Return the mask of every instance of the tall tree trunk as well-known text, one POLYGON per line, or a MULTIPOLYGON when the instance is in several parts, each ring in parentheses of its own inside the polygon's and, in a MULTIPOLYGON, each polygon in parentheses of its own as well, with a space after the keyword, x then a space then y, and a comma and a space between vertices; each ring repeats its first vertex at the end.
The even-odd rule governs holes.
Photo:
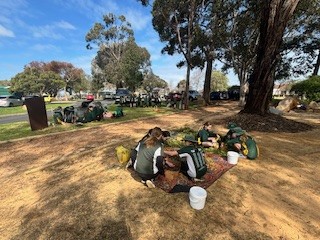
POLYGON ((187 67, 186 82, 186 84, 185 91, 183 95, 184 101, 184 109, 188 109, 189 105, 189 93, 190 77, 190 69, 191 69, 189 65, 187 67))
POLYGON ((212 58, 208 58, 206 64, 207 65, 206 68, 204 84, 203 97, 206 104, 207 105, 211 104, 210 103, 210 98, 211 84, 211 80, 212 68, 213 60, 212 58))
POLYGON ((249 77, 249 92, 246 104, 242 112, 264 115, 268 112, 272 94, 272 90, 274 83, 274 77, 275 67, 279 57, 279 49, 281 45, 283 35, 285 28, 297 5, 300 0, 264 0, 262 4, 264 5, 260 22, 260 37, 257 52, 257 56, 252 75, 249 77))
POLYGON ((312 75, 314 76, 318 75, 320 63, 320 48, 319 51, 316 64, 315 63, 315 67, 312 75))

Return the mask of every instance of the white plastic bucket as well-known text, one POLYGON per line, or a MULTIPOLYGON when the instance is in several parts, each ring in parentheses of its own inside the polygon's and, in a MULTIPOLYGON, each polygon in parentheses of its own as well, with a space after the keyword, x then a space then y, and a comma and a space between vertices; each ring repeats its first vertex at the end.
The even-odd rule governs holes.
POLYGON ((228 151, 227 154, 227 160, 229 164, 234 164, 234 165, 238 163, 239 154, 236 152, 232 151, 228 151))
POLYGON ((207 195, 207 194, 206 190, 200 187, 196 186, 192 187, 191 186, 189 193, 189 198, 191 207, 197 210, 200 210, 204 208, 207 195))

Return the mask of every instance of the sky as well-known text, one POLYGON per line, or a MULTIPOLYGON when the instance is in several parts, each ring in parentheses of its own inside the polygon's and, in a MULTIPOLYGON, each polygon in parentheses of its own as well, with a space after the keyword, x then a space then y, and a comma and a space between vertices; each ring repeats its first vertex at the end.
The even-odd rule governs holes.
MULTIPOLYGON (((182 57, 178 55, 172 56, 161 54, 161 49, 166 45, 160 41, 158 33, 152 28, 152 16, 149 8, 142 6, 137 0, 13 0, 0 0, 0 7, 1 11, 0 20, 0 80, 9 80, 17 74, 23 71, 24 66, 33 61, 38 61, 49 62, 54 60, 72 63, 75 67, 83 69, 87 74, 91 74, 91 62, 96 54, 96 50, 90 50, 86 49, 85 35, 96 22, 103 22, 103 16, 109 13, 113 13, 118 16, 123 14, 132 26, 137 44, 141 47, 145 47, 149 52, 151 56, 151 66, 154 73, 167 82, 171 88, 174 88, 180 80, 185 79, 186 73, 186 68, 177 69, 176 65, 182 57)), ((238 84, 239 82, 233 73, 228 73, 229 86, 238 84)), ((200 74, 195 70, 191 77, 195 78, 200 74)), ((196 87, 200 89, 201 85, 196 87)))

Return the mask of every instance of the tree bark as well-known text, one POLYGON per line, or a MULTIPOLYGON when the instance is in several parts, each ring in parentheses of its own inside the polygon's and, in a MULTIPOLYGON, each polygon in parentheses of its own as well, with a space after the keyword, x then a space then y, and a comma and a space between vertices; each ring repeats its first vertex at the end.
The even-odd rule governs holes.
POLYGON ((207 65, 206 68, 205 76, 203 96, 204 100, 207 106, 208 105, 210 104, 210 99, 211 83, 211 79, 212 69, 213 59, 209 58, 208 57, 206 64, 207 65))
POLYGON ((274 81, 275 66, 280 56, 279 54, 279 50, 282 43, 282 39, 285 28, 297 5, 300 0, 264 0, 263 3, 264 7, 260 21, 260 37, 257 52, 257 56, 253 71, 249 79, 249 94, 246 103, 242 112, 253 114, 265 115, 269 110, 269 104, 271 100, 274 81))
POLYGON ((315 66, 312 76, 317 76, 319 71, 320 61, 320 48, 319 51, 316 64, 315 65, 315 66))

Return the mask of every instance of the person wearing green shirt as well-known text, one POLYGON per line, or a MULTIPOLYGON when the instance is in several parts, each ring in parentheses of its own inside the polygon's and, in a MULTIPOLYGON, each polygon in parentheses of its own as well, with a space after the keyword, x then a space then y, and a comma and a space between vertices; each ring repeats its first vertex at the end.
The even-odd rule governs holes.
POLYGON ((205 147, 210 147, 219 148, 219 144, 218 142, 220 138, 220 136, 219 135, 214 133, 211 131, 212 127, 212 124, 208 122, 205 122, 202 128, 203 129, 200 129, 197 135, 199 144, 200 144, 205 147))
POLYGON ((186 141, 186 146, 183 147, 176 151, 164 151, 165 155, 173 156, 177 155, 182 159, 181 164, 180 172, 181 172, 190 179, 196 181, 200 179, 205 175, 207 171, 207 167, 204 155, 202 149, 195 146, 198 142, 193 135, 186 135, 184 139, 185 143, 186 141), (182 160, 185 159, 185 161, 182 160))

